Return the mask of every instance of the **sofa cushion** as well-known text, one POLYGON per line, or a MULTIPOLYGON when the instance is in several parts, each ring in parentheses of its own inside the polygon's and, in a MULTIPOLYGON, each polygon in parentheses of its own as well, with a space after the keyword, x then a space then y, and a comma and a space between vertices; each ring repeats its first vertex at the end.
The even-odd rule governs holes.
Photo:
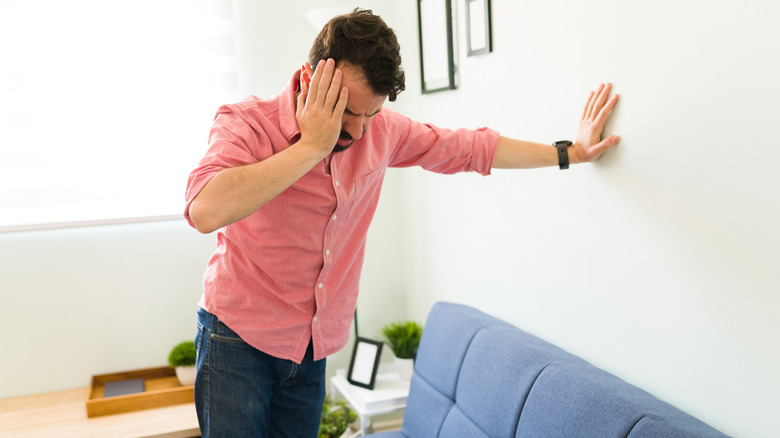
POLYGON ((443 438, 447 437, 458 438, 495 438, 488 434, 478 426, 460 410, 457 406, 453 406, 443 424, 440 433, 437 437, 443 438))
POLYGON ((517 427, 517 437, 566 437, 577 436, 600 437, 626 437, 633 427, 644 415, 606 390, 558 365, 550 365, 541 373, 531 389, 517 427))
POLYGON ((438 437, 440 429, 454 402, 447 397, 441 394, 432 386, 415 372, 412 378, 410 389, 410 395, 408 399, 401 431, 405 435, 411 437, 438 437))
MULTIPOLYGON (((685 435, 667 425, 654 420, 648 417, 645 417, 640 420, 631 431, 628 436, 628 438, 654 438, 658 437, 671 438, 687 438, 685 435)), ((709 436, 707 435, 697 435, 694 436, 709 436)))
POLYGON ((426 322, 415 362, 415 372, 421 375, 430 385, 447 398, 454 400, 455 396, 455 390, 463 359, 472 339, 481 328, 490 325, 509 325, 503 322, 470 307, 451 303, 436 303, 432 309, 426 322))
POLYGON ((643 414, 643 418, 634 426, 628 436, 633 438, 665 436, 674 437, 678 435, 701 438, 708 437, 724 437, 724 434, 687 413, 659 399, 653 395, 613 375, 584 361, 582 366, 568 364, 561 367, 575 379, 588 384, 586 387, 594 387, 614 400, 643 414))
POLYGON ((534 382, 545 367, 554 361, 581 363, 579 359, 554 346, 517 329, 509 326, 489 326, 480 330, 474 337, 466 353, 457 385, 456 404, 478 427, 492 437, 513 437, 527 396, 534 382))

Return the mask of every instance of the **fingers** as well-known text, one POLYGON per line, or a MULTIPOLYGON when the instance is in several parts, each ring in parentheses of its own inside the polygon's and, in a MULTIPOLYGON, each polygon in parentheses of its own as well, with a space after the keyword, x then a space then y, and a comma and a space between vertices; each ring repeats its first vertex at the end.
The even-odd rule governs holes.
MULTIPOLYGON (((312 91, 316 89, 316 94, 311 98, 316 102, 318 97, 322 96, 324 100, 320 100, 324 106, 327 102, 329 97, 328 92, 331 88, 340 88, 341 80, 340 73, 338 78, 333 78, 336 72, 335 61, 332 59, 328 59, 323 65, 323 61, 320 61, 311 84, 312 91)), ((332 104, 328 107, 332 108, 332 104)))
MULTIPOLYGON (((333 59, 321 60, 313 74, 311 81, 307 88, 308 96, 306 100, 306 106, 318 110, 333 111, 340 99, 342 92, 342 82, 343 74, 341 69, 337 69, 333 59)), ((307 62, 304 66, 304 73, 311 74, 311 69, 307 62)), ((306 80, 301 82, 305 84, 306 80)), ((304 94, 302 85, 302 94, 304 94)))
POLYGON ((340 92, 339 97, 334 108, 334 113, 340 118, 344 113, 346 109, 346 105, 348 100, 348 89, 346 86, 342 86, 340 92))
POLYGON ((607 103, 606 105, 602 107, 598 114, 596 118, 596 122, 603 125, 611 113, 618 100, 619 95, 615 94, 607 103))
POLYGON ((583 110, 583 115, 582 113, 581 119, 584 120, 588 118, 591 110, 593 99, 595 95, 595 91, 590 91, 589 95, 583 110))
POLYGON ((611 84, 607 83, 608 84, 601 84, 596 102, 594 107, 595 113, 592 113, 592 116, 597 116, 598 113, 604 105, 611 90, 611 84))
POLYGON ((339 100, 341 90, 342 72, 339 68, 333 72, 332 76, 332 81, 326 93, 326 97, 325 104, 326 108, 333 108, 339 100))
POLYGON ((580 122, 576 144, 581 148, 577 151, 582 153, 582 158, 586 161, 593 161, 605 151, 616 145, 619 141, 619 136, 612 136, 606 139, 602 139, 603 130, 610 115, 618 100, 618 95, 616 94, 610 98, 612 87, 610 83, 600 85, 596 91, 591 91, 588 97, 580 122))
POLYGON ((608 83, 600 85, 597 91, 591 91, 580 123, 582 127, 587 127, 595 133, 591 136, 596 142, 600 140, 601 132, 618 100, 618 95, 616 94, 610 98, 609 97, 611 90, 611 84, 608 83))
POLYGON ((311 71, 311 66, 306 63, 302 66, 301 75, 301 87, 297 102, 296 116, 301 132, 301 139, 307 144, 313 146, 319 150, 330 152, 336 144, 342 125, 342 118, 347 104, 348 94, 347 87, 343 85, 343 71, 337 68, 333 59, 319 61, 315 72, 311 71))
POLYGON ((604 84, 600 84, 599 88, 595 92, 593 91, 590 92, 588 100, 586 104, 585 111, 583 115, 583 120, 588 120, 592 118, 595 110, 596 112, 596 104, 602 91, 603 91, 604 84))
POLYGON ((318 64, 315 71, 313 76, 311 77, 311 81, 309 85, 309 93, 308 100, 314 101, 316 99, 319 88, 319 84, 323 73, 325 61, 321 60, 318 64))
MULTIPOLYGON (((592 120, 596 118, 601 114, 611 90, 611 83, 601 84, 595 92, 591 91, 588 98, 582 117, 583 120, 592 120)), ((610 101, 609 111, 613 107, 615 102, 610 101)))

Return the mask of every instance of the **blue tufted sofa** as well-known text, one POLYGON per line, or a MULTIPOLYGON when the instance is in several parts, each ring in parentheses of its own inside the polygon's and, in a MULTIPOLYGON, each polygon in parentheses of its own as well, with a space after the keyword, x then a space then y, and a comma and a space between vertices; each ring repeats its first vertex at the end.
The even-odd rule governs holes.
POLYGON ((554 438, 559 437, 617 437, 640 438, 722 437, 726 436, 697 419, 571 354, 500 320, 467 306, 441 302, 434 305, 427 320, 416 360, 408 401, 401 430, 371 435, 378 438, 416 438, 455 437, 459 438, 508 437, 554 438))

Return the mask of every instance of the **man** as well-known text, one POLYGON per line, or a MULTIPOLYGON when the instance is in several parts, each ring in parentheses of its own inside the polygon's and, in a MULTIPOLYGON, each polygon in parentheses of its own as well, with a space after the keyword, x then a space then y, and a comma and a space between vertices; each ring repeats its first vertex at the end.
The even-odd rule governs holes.
POLYGON ((609 98, 610 85, 603 86, 588 99, 575 143, 555 147, 505 138, 491 130, 446 130, 417 122, 382 107, 386 99, 394 100, 405 87, 397 37, 372 11, 357 10, 329 21, 315 40, 309 58, 280 95, 267 100, 252 98, 219 109, 211 131, 209 151, 188 179, 186 217, 194 227, 205 234, 217 230, 217 249, 208 263, 198 317, 196 402, 202 437, 256 436, 316 437, 325 389, 325 357, 346 345, 356 301, 366 235, 377 201, 386 168, 419 166, 438 173, 473 171, 489 175, 491 168, 525 168, 592 161, 619 141, 616 135, 601 141, 602 129, 618 97, 609 98))

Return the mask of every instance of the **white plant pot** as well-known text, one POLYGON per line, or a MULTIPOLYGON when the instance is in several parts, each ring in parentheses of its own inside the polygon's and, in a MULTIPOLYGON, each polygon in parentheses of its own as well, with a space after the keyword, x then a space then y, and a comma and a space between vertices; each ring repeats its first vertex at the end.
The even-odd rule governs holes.
POLYGON ((186 386, 193 385, 195 381, 196 375, 196 366, 179 366, 175 368, 176 375, 179 381, 182 386, 186 386))
POLYGON ((339 438, 356 438, 362 435, 360 428, 360 424, 359 420, 355 420, 352 424, 349 425, 339 438))
POLYGON ((414 363, 413 359, 402 359, 394 356, 394 363, 396 370, 400 376, 402 380, 407 381, 411 380, 412 375, 414 367, 414 363))

